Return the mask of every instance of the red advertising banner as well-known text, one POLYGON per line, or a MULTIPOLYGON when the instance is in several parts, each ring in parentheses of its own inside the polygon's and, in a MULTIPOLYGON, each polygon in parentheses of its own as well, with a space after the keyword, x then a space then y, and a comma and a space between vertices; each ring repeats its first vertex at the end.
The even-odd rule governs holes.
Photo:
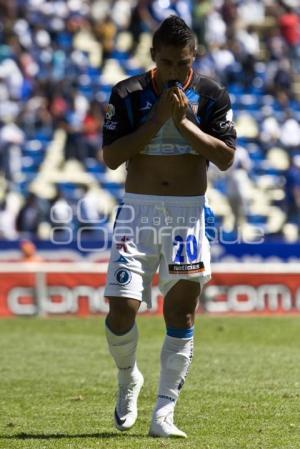
MULTIPOLYGON (((102 272, 100 273, 50 273, 26 274, 16 273, 12 274, 8 273, 0 273, 0 317, 9 316, 59 315, 64 315, 69 314, 83 316, 108 312, 108 304, 104 297, 104 290, 106 277, 106 273, 102 272)), ((157 287, 154 287, 152 292, 153 298, 153 308, 148 312, 144 303, 140 309, 141 313, 162 313, 162 297, 157 287)))
POLYGON ((287 313, 300 313, 300 273, 294 273, 225 273, 218 272, 213 275, 213 278, 206 287, 202 298, 204 305, 206 311, 216 313, 276 313, 280 314, 287 313))
MULTIPOLYGON (((104 290, 106 274, 102 267, 97 271, 96 266, 92 271, 77 272, 73 265, 72 270, 63 271, 52 268, 49 273, 46 269, 35 272, 10 271, 0 272, 0 317, 8 316, 61 315, 84 315, 107 313, 108 305, 104 297, 104 290)), ((218 313, 261 314, 271 313, 276 314, 282 314, 287 313, 300 314, 300 272, 283 273, 273 272, 218 272, 213 275, 213 279, 207 285, 202 293, 198 312, 218 313)), ((154 285, 152 291, 152 309, 148 312, 144 304, 140 308, 141 313, 162 314, 162 297, 157 286, 157 279, 154 279, 154 285)))

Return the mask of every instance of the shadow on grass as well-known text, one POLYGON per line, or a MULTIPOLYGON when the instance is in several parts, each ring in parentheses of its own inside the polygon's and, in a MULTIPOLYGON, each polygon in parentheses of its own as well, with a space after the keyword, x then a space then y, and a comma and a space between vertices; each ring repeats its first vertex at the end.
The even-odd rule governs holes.
MULTIPOLYGON (((0 439, 19 440, 24 440, 33 439, 37 440, 64 439, 87 438, 110 439, 114 438, 119 439, 125 437, 125 434, 121 433, 111 432, 105 432, 85 434, 67 434, 63 433, 43 434, 37 434, 25 433, 21 432, 13 435, 0 435, 0 439)), ((126 438, 143 438, 147 436, 144 434, 135 434, 126 432, 126 438)))

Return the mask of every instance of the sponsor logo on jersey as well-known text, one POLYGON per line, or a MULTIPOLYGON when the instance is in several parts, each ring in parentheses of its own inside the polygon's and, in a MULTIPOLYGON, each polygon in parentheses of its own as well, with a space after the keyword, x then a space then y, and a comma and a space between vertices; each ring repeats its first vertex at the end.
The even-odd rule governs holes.
POLYGON ((220 122, 219 126, 220 126, 221 129, 229 129, 233 127, 234 125, 232 119, 233 121, 233 112, 231 108, 230 110, 228 110, 226 114, 225 121, 220 122))
POLYGON ((190 274, 203 272, 205 270, 204 263, 202 262, 196 262, 198 263, 186 264, 169 264, 168 269, 169 267, 169 273, 172 274, 190 274))
POLYGON ((231 109, 227 111, 226 116, 226 121, 228 121, 232 122, 233 118, 233 110, 231 109))
POLYGON ((132 276, 131 272, 126 269, 122 268, 119 269, 115 271, 115 277, 118 283, 122 285, 128 285, 132 278, 132 276))
POLYGON ((116 121, 106 120, 104 124, 104 127, 109 130, 115 130, 118 124, 118 122, 116 121))
POLYGON ((143 151, 143 153, 151 155, 178 155, 191 153, 192 154, 197 154, 191 147, 190 145, 175 144, 169 143, 163 143, 161 144, 148 144, 143 151))

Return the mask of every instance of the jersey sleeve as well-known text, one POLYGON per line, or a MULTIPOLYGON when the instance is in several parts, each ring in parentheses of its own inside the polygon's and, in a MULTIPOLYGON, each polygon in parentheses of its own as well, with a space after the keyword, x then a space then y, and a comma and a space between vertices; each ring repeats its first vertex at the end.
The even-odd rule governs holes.
POLYGON ((107 105, 105 118, 103 126, 103 146, 109 145, 121 137, 131 132, 131 126, 129 120, 128 114, 126 109, 125 100, 120 96, 116 87, 114 87, 111 94, 108 105, 107 105))
POLYGON ((208 116, 206 127, 206 132, 214 137, 215 137, 227 144, 231 148, 235 149, 236 145, 236 132, 233 121, 233 116, 230 99, 228 94, 226 90, 222 89, 217 99, 213 105, 210 113, 208 116))

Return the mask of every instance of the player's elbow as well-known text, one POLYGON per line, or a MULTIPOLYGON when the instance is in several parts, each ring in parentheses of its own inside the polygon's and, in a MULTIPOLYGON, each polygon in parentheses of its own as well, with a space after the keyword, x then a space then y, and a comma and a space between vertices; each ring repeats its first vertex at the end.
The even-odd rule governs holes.
POLYGON ((105 164, 109 169, 116 170, 119 166, 120 165, 114 156, 113 153, 109 147, 103 147, 103 160, 105 164))
POLYGON ((232 148, 228 148, 228 150, 222 159, 218 164, 218 168, 222 171, 226 171, 227 170, 232 166, 234 159, 234 151, 232 148))
POLYGON ((218 168, 222 171, 226 171, 232 166, 233 162, 233 157, 232 160, 226 161, 222 161, 222 163, 218 164, 218 168))

